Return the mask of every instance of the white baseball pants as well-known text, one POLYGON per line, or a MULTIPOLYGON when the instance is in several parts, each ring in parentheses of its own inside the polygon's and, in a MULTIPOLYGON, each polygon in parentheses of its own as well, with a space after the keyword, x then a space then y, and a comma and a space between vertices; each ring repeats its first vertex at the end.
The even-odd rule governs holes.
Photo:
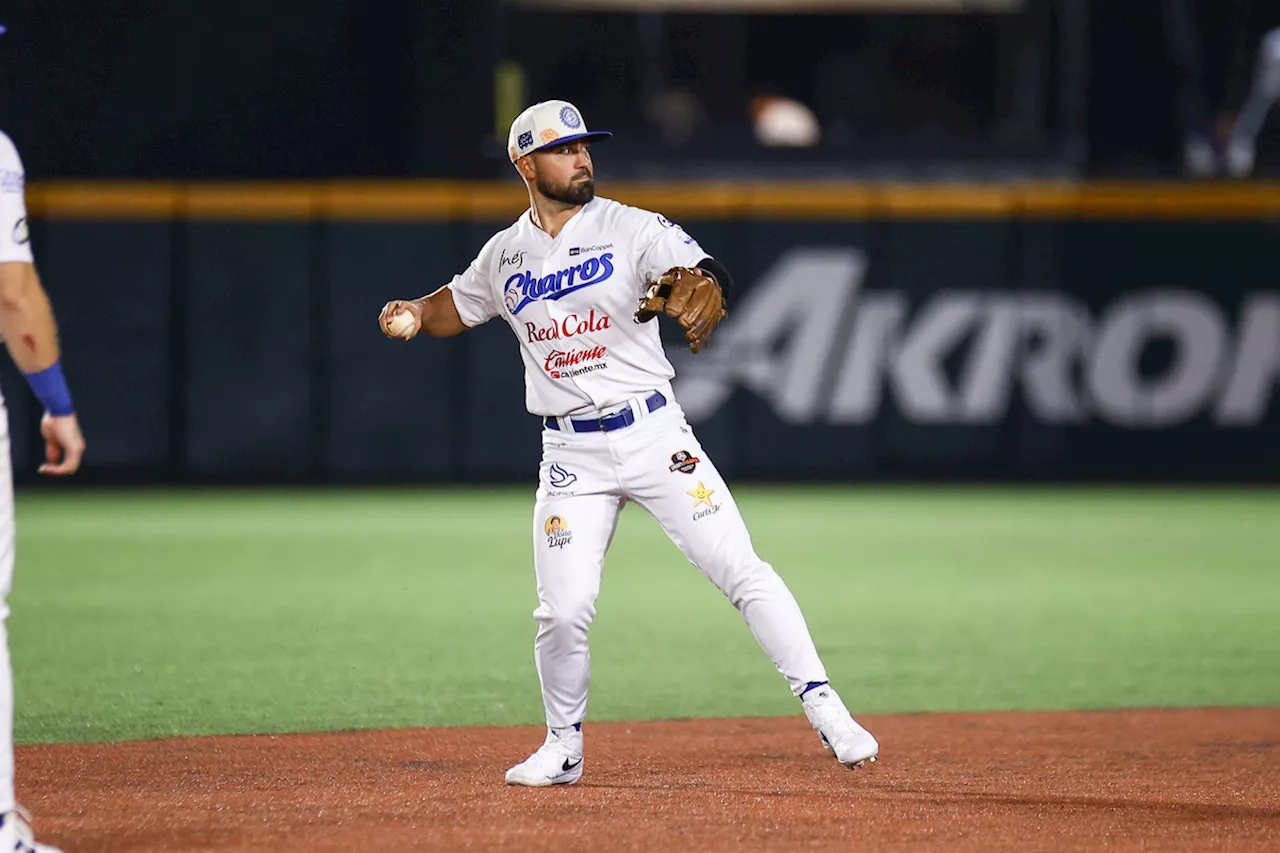
POLYGON ((533 524, 537 594, 535 655, 549 728, 562 728, 581 722, 585 718, 590 671, 588 635, 600 589, 604 559, 624 504, 631 499, 651 514, 696 568, 712 581, 741 613, 755 637, 798 696, 808 683, 828 680, 796 600, 779 575, 755 553, 746 527, 730 492, 673 400, 651 414, 640 399, 630 403, 638 421, 609 433, 543 429, 543 452, 533 524))
POLYGON ((0 814, 7 814, 16 808, 14 780, 13 718, 14 708, 13 681, 7 636, 6 622, 9 612, 7 601, 13 576, 15 549, 15 525, 8 413, 0 397, 0 814))

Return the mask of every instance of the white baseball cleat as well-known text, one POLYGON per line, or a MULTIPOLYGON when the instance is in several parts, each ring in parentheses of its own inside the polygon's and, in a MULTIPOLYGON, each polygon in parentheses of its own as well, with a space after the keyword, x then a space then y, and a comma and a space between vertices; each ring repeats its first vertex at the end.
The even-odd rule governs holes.
POLYGON ((28 813, 19 806, 13 811, 0 815, 0 850, 4 853, 63 853, 60 849, 49 845, 36 842, 28 813))
POLYGON ((547 738, 542 746, 523 762, 509 769, 505 777, 507 785, 519 785, 537 787, 576 783, 583 773, 583 736, 581 730, 570 730, 558 737, 554 731, 548 730, 547 738))
POLYGON ((878 754, 879 745, 875 738, 854 720, 836 691, 826 684, 811 689, 804 695, 802 701, 806 715, 828 750, 833 752, 839 762, 852 769, 860 767, 869 762, 875 762, 878 754))

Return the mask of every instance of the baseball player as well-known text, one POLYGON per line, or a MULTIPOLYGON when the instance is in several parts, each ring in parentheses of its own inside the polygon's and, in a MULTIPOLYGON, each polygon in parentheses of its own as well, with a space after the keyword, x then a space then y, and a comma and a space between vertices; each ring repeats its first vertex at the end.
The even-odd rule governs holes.
POLYGON ((692 563, 728 597, 789 684, 824 743, 841 763, 854 768, 877 758, 878 742, 854 721, 828 679, 796 600, 778 574, 756 554, 730 491, 694 435, 672 393, 673 370, 663 351, 655 317, 662 313, 679 320, 694 353, 702 347, 725 314, 723 292, 731 283, 729 272, 681 228, 660 215, 595 196, 590 143, 611 134, 588 131, 581 113, 566 101, 546 101, 526 109, 509 128, 508 156, 530 192, 530 208, 511 226, 491 238, 466 270, 428 297, 387 302, 379 318, 385 335, 408 340, 420 333, 447 338, 500 316, 516 334, 525 368, 528 411, 543 418, 543 452, 532 527, 538 600, 535 654, 549 731, 542 747, 506 773, 507 784, 539 786, 574 783, 583 775, 583 733, 590 669, 588 638, 606 554, 624 504, 631 499, 653 515, 692 563))
MULTIPOLYGON (((85 446, 59 359, 57 332, 50 304, 33 264, 25 207, 23 166, 16 148, 8 136, 0 131, 0 326, 9 352, 45 410, 40 429, 46 444, 46 460, 39 472, 51 476, 69 476, 78 470, 85 446)), ((0 850, 24 853, 58 853, 56 848, 36 842, 28 820, 17 805, 14 790, 13 713, 13 683, 4 621, 8 614, 7 598, 14 568, 15 527, 8 415, 0 396, 0 850)))
MULTIPOLYGON (((58 358, 58 330, 31 256, 31 235, 28 231, 22 160, 9 137, 0 131, 0 332, 4 332, 5 344, 46 411, 39 430, 45 436, 46 463, 40 466, 41 475, 62 476, 76 473, 85 445, 58 358)), ((13 511, 13 471, 9 459, 9 414, 0 395, 0 850, 22 853, 59 853, 57 848, 37 842, 27 815, 19 807, 13 791, 13 671, 9 665, 9 637, 3 621, 9 617, 9 586, 13 579, 14 526, 13 511)))

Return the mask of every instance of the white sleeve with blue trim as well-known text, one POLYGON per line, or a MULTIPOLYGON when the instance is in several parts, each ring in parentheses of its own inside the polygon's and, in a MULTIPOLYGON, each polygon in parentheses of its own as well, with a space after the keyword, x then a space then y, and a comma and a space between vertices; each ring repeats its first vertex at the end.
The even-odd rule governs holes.
POLYGON ((636 269, 643 283, 656 281, 666 272, 676 266, 691 267, 710 255, 684 229, 659 214, 637 210, 642 216, 634 245, 638 255, 636 269))
POLYGON ((474 328, 499 315, 500 311, 488 272, 491 266, 494 247, 501 233, 488 242, 464 272, 455 276, 449 285, 455 306, 462 321, 466 326, 474 328))
POLYGON ((25 202, 25 177, 22 163, 16 148, 8 136, 0 131, 0 262, 33 262, 25 202))

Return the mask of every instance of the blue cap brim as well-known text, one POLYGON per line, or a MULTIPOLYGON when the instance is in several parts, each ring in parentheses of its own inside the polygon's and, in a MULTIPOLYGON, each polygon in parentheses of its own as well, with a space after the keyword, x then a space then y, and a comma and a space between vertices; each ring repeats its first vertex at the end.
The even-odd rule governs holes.
POLYGON ((529 154, 549 148, 581 140, 591 140, 606 139, 612 136, 612 132, 602 131, 591 132, 571 135, 558 138, 549 143, 534 149, 521 155, 529 154))

